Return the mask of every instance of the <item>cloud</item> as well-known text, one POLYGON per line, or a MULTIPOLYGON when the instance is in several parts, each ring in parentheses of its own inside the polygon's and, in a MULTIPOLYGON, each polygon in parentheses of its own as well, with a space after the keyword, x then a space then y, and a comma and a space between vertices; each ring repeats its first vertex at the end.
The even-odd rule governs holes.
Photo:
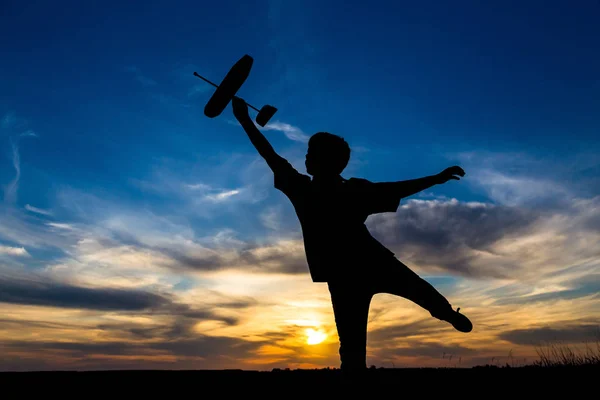
POLYGON ((281 220, 282 216, 281 213, 281 209, 278 205, 273 207, 268 207, 264 212, 260 214, 260 219, 263 226, 270 230, 277 231, 281 229, 281 220))
POLYGON ((167 255, 172 261, 167 266, 176 270, 185 269, 196 271, 239 270, 249 271, 257 273, 296 274, 302 274, 308 271, 304 253, 303 242, 296 240, 280 240, 274 243, 261 245, 242 241, 235 247, 207 247, 191 243, 185 246, 157 247, 153 249, 167 255))
POLYGON ((42 327, 46 333, 41 341, 35 337, 30 340, 19 339, 3 341, 4 355, 0 368, 4 370, 17 369, 32 370, 31 365, 22 365, 23 354, 34 354, 38 362, 35 368, 39 369, 39 365, 47 365, 48 369, 64 368, 67 363, 69 368, 84 369, 88 366, 105 369, 127 367, 133 358, 138 361, 132 368, 139 369, 139 361, 150 367, 170 368, 175 361, 179 367, 190 362, 189 368, 218 368, 220 364, 225 368, 239 368, 239 361, 251 357, 258 348, 266 343, 263 339, 250 341, 235 337, 207 335, 198 331, 197 326, 198 320, 177 314, 158 316, 152 312, 152 318, 122 320, 118 323, 110 322, 93 323, 93 319, 88 319, 87 326, 51 323, 41 321, 1 320, 6 324, 38 331, 42 327), (55 335, 50 334, 51 330, 55 330, 59 333, 75 329, 81 329, 91 333, 95 340, 86 340, 83 336, 73 339, 52 340, 55 335), (229 360, 229 364, 222 364, 225 360, 229 360))
POLYGON ((585 276, 575 279, 561 282, 561 288, 553 290, 550 288, 546 291, 542 293, 512 297, 508 296, 496 300, 493 304, 506 305, 514 304, 537 303, 553 301, 564 299, 571 300, 588 296, 597 296, 600 300, 600 274, 586 274, 585 276))
POLYGON ((407 200, 396 213, 388 213, 371 216, 367 224, 373 234, 402 258, 406 258, 423 269, 433 271, 443 271, 465 276, 483 276, 503 278, 511 275, 513 270, 519 267, 505 261, 497 254, 494 245, 500 241, 528 235, 535 223, 541 217, 534 211, 527 211, 516 208, 475 202, 463 202, 453 199, 448 201, 436 200, 407 200))
POLYGON ((32 130, 28 129, 28 121, 24 119, 17 117, 14 112, 7 112, 2 118, 0 122, 0 128, 8 132, 21 131, 21 133, 17 135, 18 137, 37 136, 32 130))
POLYGON ((16 118, 14 114, 15 113, 9 112, 4 115, 2 119, 1 127, 4 129, 10 129, 16 122, 16 118))
POLYGON ((240 204, 249 205, 257 204, 268 197, 270 192, 266 186, 272 183, 272 173, 270 181, 268 167, 263 159, 258 159, 255 152, 248 155, 224 152, 205 159, 200 163, 187 164, 178 160, 167 160, 161 165, 154 168, 150 176, 144 179, 131 179, 134 185, 146 193, 167 198, 180 213, 186 213, 186 217, 202 217, 213 220, 217 215, 248 212, 239 208, 240 204))
POLYGON ((55 228, 57 228, 63 230, 75 230, 75 228, 70 224, 64 223, 60 223, 50 222, 45 225, 55 228))
POLYGON ((151 347, 161 350, 167 351, 172 354, 179 355, 197 357, 225 357, 230 356, 241 357, 248 356, 250 352, 258 347, 263 343, 249 342, 242 339, 224 337, 200 337, 191 339, 160 343, 151 347))
POLYGON ((582 343, 591 341, 596 342, 600 337, 600 325, 585 323, 580 325, 571 325, 560 328, 542 327, 527 329, 521 329, 504 332, 499 335, 500 339, 508 341, 514 344, 538 346, 542 344, 559 342, 568 343, 582 343))
POLYGON ((30 130, 24 132, 19 135, 19 137, 38 137, 38 135, 34 132, 30 130))
POLYGON ((105 312, 131 312, 141 315, 146 315, 158 318, 163 317, 177 318, 183 323, 194 324, 200 321, 217 321, 231 326, 238 323, 238 318, 231 315, 223 314, 223 310, 241 310, 255 305, 256 301, 250 297, 238 298, 211 293, 199 304, 189 304, 178 298, 171 292, 158 293, 153 291, 136 288, 121 288, 109 285, 85 286, 74 284, 69 281, 68 276, 56 274, 51 269, 42 274, 28 273, 0 273, 0 303, 79 310, 87 310, 105 312))
MULTIPOLYGON (((265 273, 287 273, 294 274, 305 273, 307 269, 302 241, 295 239, 287 239, 281 235, 267 243, 237 238, 235 230, 223 230, 204 237, 197 237, 191 227, 182 220, 161 217, 149 212, 124 212, 102 215, 101 220, 89 223, 79 223, 76 228, 70 224, 50 222, 45 225, 54 228, 55 235, 50 237, 58 242, 49 244, 69 249, 68 259, 57 260, 56 264, 48 267, 60 271, 73 271, 75 277, 84 277, 83 270, 89 270, 89 279, 101 282, 102 278, 95 271, 112 271, 113 276, 129 276, 132 282, 148 283, 147 272, 162 274, 168 271, 179 273, 185 271, 204 272, 222 270, 244 270, 265 273)), ((41 229, 28 243, 35 243, 39 240, 43 242, 45 230, 41 229)), ((17 237, 23 238, 22 231, 17 237)))
POLYGON ((0 224, 0 238, 12 242, 21 246, 39 249, 44 248, 52 248, 62 250, 67 249, 74 244, 80 239, 80 233, 72 232, 64 229, 59 231, 51 226, 41 222, 37 217, 24 212, 19 209, 13 208, 8 205, 4 205, 0 204, 0 219, 3 221, 0 224))
POLYGON ((14 247, 4 246, 0 245, 0 255, 3 254, 11 255, 16 256, 25 256, 29 257, 30 255, 26 250, 25 248, 21 247, 20 248, 14 247))
POLYGON ((169 184, 165 185, 161 184, 152 184, 148 182, 137 182, 137 185, 143 188, 159 192, 183 195, 187 195, 201 201, 207 201, 215 203, 226 201, 233 196, 241 194, 241 193, 248 188, 241 187, 243 188, 230 189, 218 187, 205 183, 188 183, 178 182, 171 180, 169 184))
POLYGON ((69 308, 80 308, 94 310, 126 310, 133 311, 159 307, 169 303, 168 299, 162 296, 148 292, 136 290, 127 290, 108 288, 88 288, 74 286, 45 279, 41 279, 31 276, 12 277, 0 276, 0 302, 19 304, 69 308))
MULTIPOLYGON (((405 199, 398 212, 372 215, 366 223, 374 236, 397 254, 400 259, 420 272, 482 278, 535 280, 570 266, 577 266, 600 257, 600 253, 597 210, 600 206, 600 197, 588 199, 573 199, 562 208, 529 207, 479 202, 461 202, 455 199, 439 199, 433 200, 405 199)), ((96 224, 101 220, 102 234, 116 254, 150 251, 154 265, 177 271, 187 270, 201 272, 232 269, 271 273, 301 274, 308 271, 302 242, 295 224, 293 234, 268 240, 241 239, 228 234, 226 242, 218 243, 209 239, 196 236, 186 217, 162 217, 154 213, 129 210, 117 211, 112 205, 97 204, 87 196, 76 203, 83 207, 82 214, 88 216, 99 208, 109 211, 93 218, 89 223, 96 224), (129 247, 121 247, 119 243, 126 243, 129 247)), ((169 179, 166 175, 163 180, 173 186, 171 190, 196 196, 196 204, 210 204, 244 195, 244 190, 218 188, 203 180, 184 183, 181 179, 169 179), (206 196, 212 196, 214 200, 207 203, 206 196)), ((274 214, 267 208, 256 214, 257 222, 275 228, 274 214)), ((67 196, 71 202, 78 198, 71 193, 67 196)), ((279 226, 286 221, 278 220, 279 226)), ((170 190, 166 185, 157 185, 170 190)))
POLYGON ((5 187, 4 192, 4 199, 7 204, 12 204, 16 201, 19 182, 21 174, 20 159, 19 149, 18 142, 20 138, 25 137, 38 137, 32 130, 27 130, 26 132, 20 133, 15 141, 11 140, 12 156, 12 163, 15 170, 15 176, 13 180, 5 187))
POLYGON ((478 184, 486 189, 491 199, 501 204, 512 206, 538 204, 546 202, 555 203, 566 197, 570 193, 567 189, 559 184, 550 180, 546 180, 524 176, 520 176, 508 175, 497 171, 483 170, 473 174, 473 178, 478 184))
POLYGON ((391 356, 403 356, 424 357, 435 358, 458 357, 467 355, 476 354, 476 350, 460 345, 447 345, 440 343, 411 342, 409 347, 397 347, 380 351, 384 353, 384 358, 387 358, 391 356))
POLYGON ((14 327, 18 329, 23 329, 29 331, 39 328, 52 330, 75 329, 79 328, 81 326, 76 324, 71 323, 55 322, 32 320, 14 319, 6 318, 2 318, 0 321, 0 325, 4 328, 10 327, 14 327))
POLYGON ((239 255, 241 263, 245 269, 258 272, 267 273, 304 274, 308 273, 308 266, 306 261, 303 242, 300 240, 280 240, 275 243, 268 245, 257 246, 243 250, 239 255))
POLYGON ((195 184, 185 184, 184 186, 189 189, 193 190, 197 190, 206 191, 212 190, 211 186, 206 184, 201 183, 197 183, 195 184))
POLYGON ((26 210, 43 215, 50 216, 54 215, 50 212, 51 211, 41 209, 30 205, 26 203, 25 208, 26 210))
POLYGON ((278 131, 284 133, 287 138, 291 140, 304 143, 308 143, 309 136, 304 133, 300 128, 293 126, 289 124, 277 121, 267 123, 265 127, 259 127, 260 129, 268 131, 278 131))
POLYGON ((4 201, 11 204, 15 202, 16 198, 21 171, 20 168, 20 157, 17 144, 12 142, 12 163, 15 170, 15 176, 13 180, 5 187, 4 192, 4 201))
MULTIPOLYGON (((310 137, 306 134, 299 128, 284 122, 276 121, 271 121, 263 127, 259 126, 253 119, 254 124, 259 130, 264 131, 275 131, 282 132, 289 139, 293 141, 304 143, 308 143, 310 137)), ((239 121, 227 120, 230 125, 240 126, 239 121)))
POLYGON ((388 342, 393 342, 399 339, 404 340, 407 338, 414 336, 426 335, 432 332, 439 330, 439 326, 432 324, 428 318, 427 320, 420 320, 387 326, 369 331, 369 340, 384 345, 388 342))
POLYGON ((599 262, 600 252, 600 233, 596 228, 595 211, 600 205, 600 196, 589 199, 572 199, 561 208, 528 207, 476 202, 460 202, 456 199, 446 200, 406 200, 396 213, 388 213, 371 216, 366 222, 373 235, 411 265, 422 271, 453 274, 468 277, 510 279, 538 279, 546 274, 551 274, 569 267, 599 262))
POLYGON ((512 153, 477 151, 449 155, 450 159, 458 161, 467 172, 466 184, 488 196, 492 201, 502 204, 512 206, 555 208, 562 208, 575 198, 587 198, 597 196, 598 192, 594 188, 598 186, 598 175, 594 173, 600 165, 600 157, 593 147, 586 151, 572 154, 548 155, 543 158, 524 153, 512 153))
POLYGON ((242 191, 239 189, 235 189, 233 190, 224 191, 214 194, 206 195, 204 198, 211 201, 218 202, 224 201, 231 197, 236 195, 240 193, 242 191))
MULTIPOLYGON (((263 342, 249 341, 239 338, 211 336, 197 334, 193 337, 168 339, 156 337, 153 342, 141 341, 128 341, 118 340, 99 342, 33 341, 7 341, 3 343, 8 358, 1 365, 2 370, 21 369, 23 364, 18 360, 9 358, 8 355, 36 352, 38 361, 45 361, 56 369, 61 360, 68 361, 67 365, 62 365, 59 369, 83 369, 87 366, 97 366, 100 362, 104 369, 121 369, 130 365, 130 368, 139 369, 140 361, 149 368, 171 368, 174 361, 178 361, 177 365, 188 365, 188 369, 199 368, 211 369, 228 368, 240 368, 237 360, 250 357, 255 350, 262 346, 263 342)), ((31 367, 23 369, 31 371, 31 367)))

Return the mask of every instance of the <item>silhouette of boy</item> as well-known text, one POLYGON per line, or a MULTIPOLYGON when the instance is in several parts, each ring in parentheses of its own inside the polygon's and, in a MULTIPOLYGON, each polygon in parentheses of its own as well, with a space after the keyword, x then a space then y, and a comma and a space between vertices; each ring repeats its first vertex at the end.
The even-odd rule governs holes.
POLYGON ((412 301, 425 309, 435 318, 448 322, 461 332, 471 332, 472 325, 468 318, 453 309, 448 300, 432 286, 396 258, 394 254, 371 236, 365 224, 367 217, 371 214, 396 211, 402 199, 433 186, 466 175, 458 165, 448 168, 438 174, 413 180, 375 183, 359 178, 344 179, 341 174, 350 159, 350 149, 344 138, 325 132, 319 132, 310 137, 305 163, 307 172, 312 178, 299 172, 285 159, 276 153, 268 141, 254 124, 248 114, 248 107, 244 101, 236 96, 232 101, 234 115, 244 129, 252 143, 274 173, 274 186, 290 199, 299 220, 304 240, 305 254, 313 282, 326 282, 329 288, 340 345, 339 352, 342 371, 361 371, 366 369, 367 324, 371 298, 378 293, 387 293, 403 297, 412 301))

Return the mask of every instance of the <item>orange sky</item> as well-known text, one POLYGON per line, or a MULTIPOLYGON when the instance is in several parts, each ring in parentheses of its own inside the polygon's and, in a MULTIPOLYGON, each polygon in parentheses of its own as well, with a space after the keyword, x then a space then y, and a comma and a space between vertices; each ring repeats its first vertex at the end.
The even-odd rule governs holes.
MULTIPOLYGON (((301 242, 292 240, 274 240, 271 245, 254 249, 257 261, 266 260, 261 267, 243 263, 233 250, 221 250, 231 264, 210 272, 195 272, 177 267, 177 260, 158 252, 131 245, 116 245, 80 228, 64 226, 55 230, 57 235, 77 235, 64 262, 49 265, 37 274, 25 274, 4 268, 1 277, 6 302, 0 303, 2 355, 1 370, 139 368, 240 368, 249 369, 338 367, 337 336, 326 285, 311 283, 308 274, 263 273, 270 268, 268 255, 283 252, 286 260, 303 256, 301 242), (142 289, 156 298, 127 298, 137 289, 142 289)), ((519 236, 499 240, 489 254, 478 254, 486 264, 520 262, 515 279, 461 277, 451 285, 437 287, 474 322, 474 329, 469 335, 455 331, 447 324, 431 318, 429 313, 405 299, 384 294, 376 295, 371 305, 368 342, 368 364, 379 366, 467 366, 499 362, 524 363, 537 359, 535 343, 554 337, 573 344, 590 339, 597 326, 600 304, 596 293, 577 293, 576 283, 596 278, 597 259, 578 251, 566 252, 564 242, 574 240, 584 248, 587 243, 597 242, 598 236, 575 239, 561 233, 562 224, 554 225, 555 216, 519 236), (563 268, 567 261, 573 267, 563 268)), ((191 240, 188 255, 210 251, 191 240)), ((427 203, 429 210, 456 204, 451 202, 427 203)), ((403 204, 404 210, 421 206, 418 202, 403 204)), ((146 239, 151 241, 151 232, 146 232, 146 239)))

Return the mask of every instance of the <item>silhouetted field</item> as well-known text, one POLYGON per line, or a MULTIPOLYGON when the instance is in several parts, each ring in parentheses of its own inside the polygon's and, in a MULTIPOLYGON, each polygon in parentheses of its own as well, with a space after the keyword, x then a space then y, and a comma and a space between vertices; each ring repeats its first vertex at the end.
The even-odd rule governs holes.
POLYGON ((594 392, 600 371, 600 340, 593 346, 586 345, 585 352, 577 351, 567 345, 552 344, 538 348, 539 359, 530 365, 492 364, 470 368, 370 368, 361 376, 345 376, 339 369, 289 370, 256 371, 246 370, 127 370, 93 371, 7 372, 0 373, 0 387, 5 398, 51 395, 90 397, 96 395, 120 398, 132 396, 170 397, 177 396, 190 396, 228 398, 234 394, 238 396, 273 395, 279 398, 306 396, 321 398, 323 394, 372 394, 381 392, 386 397, 428 397, 435 395, 454 397, 496 396, 524 398, 534 396, 570 397, 594 392))
POLYGON ((568 397, 595 392, 600 371, 600 340, 593 345, 587 344, 582 351, 567 345, 553 343, 537 348, 539 359, 528 365, 492 364, 470 368, 369 368, 363 376, 346 376, 338 369, 292 370, 288 369, 267 371, 235 370, 128 370, 94 371, 0 372, 0 393, 10 395, 2 397, 9 399, 31 395, 75 395, 79 397, 98 395, 122 398, 124 394, 158 397, 180 395, 207 396, 228 398, 233 393, 247 396, 273 394, 279 397, 296 397, 301 394, 319 398, 321 394, 357 390, 363 393, 394 390, 395 397, 428 397, 434 394, 452 397, 487 396, 517 397, 549 395, 553 398, 568 397), (397 390, 404 392, 398 395, 397 390))
POLYGON ((160 396, 187 395, 224 398, 233 393, 239 395, 272 394, 284 397, 295 397, 299 394, 317 396, 322 393, 334 393, 338 391, 357 390, 377 391, 383 388, 394 390, 394 395, 384 397, 427 397, 432 394, 447 395, 451 397, 467 395, 515 396, 520 398, 524 393, 574 396, 578 393, 585 393, 593 389, 600 370, 598 365, 547 367, 533 366, 517 368, 490 366, 470 368, 372 369, 361 379, 357 377, 344 377, 338 369, 253 371, 235 370, 205 370, 189 371, 175 370, 48 372, 7 372, 0 374, 0 385, 5 393, 11 388, 16 389, 21 396, 26 391, 33 395, 39 389, 43 395, 55 394, 88 396, 102 393, 102 397, 110 395, 120 398, 123 394, 160 396))

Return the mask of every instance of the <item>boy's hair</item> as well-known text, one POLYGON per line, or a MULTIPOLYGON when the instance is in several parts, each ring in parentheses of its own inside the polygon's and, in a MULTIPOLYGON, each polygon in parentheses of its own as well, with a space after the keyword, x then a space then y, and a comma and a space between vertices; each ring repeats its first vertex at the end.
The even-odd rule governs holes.
POLYGON ((332 172, 339 174, 343 171, 349 162, 351 150, 348 143, 341 137, 328 132, 316 132, 309 140, 308 145, 314 152, 319 160, 321 165, 325 167, 332 172))

